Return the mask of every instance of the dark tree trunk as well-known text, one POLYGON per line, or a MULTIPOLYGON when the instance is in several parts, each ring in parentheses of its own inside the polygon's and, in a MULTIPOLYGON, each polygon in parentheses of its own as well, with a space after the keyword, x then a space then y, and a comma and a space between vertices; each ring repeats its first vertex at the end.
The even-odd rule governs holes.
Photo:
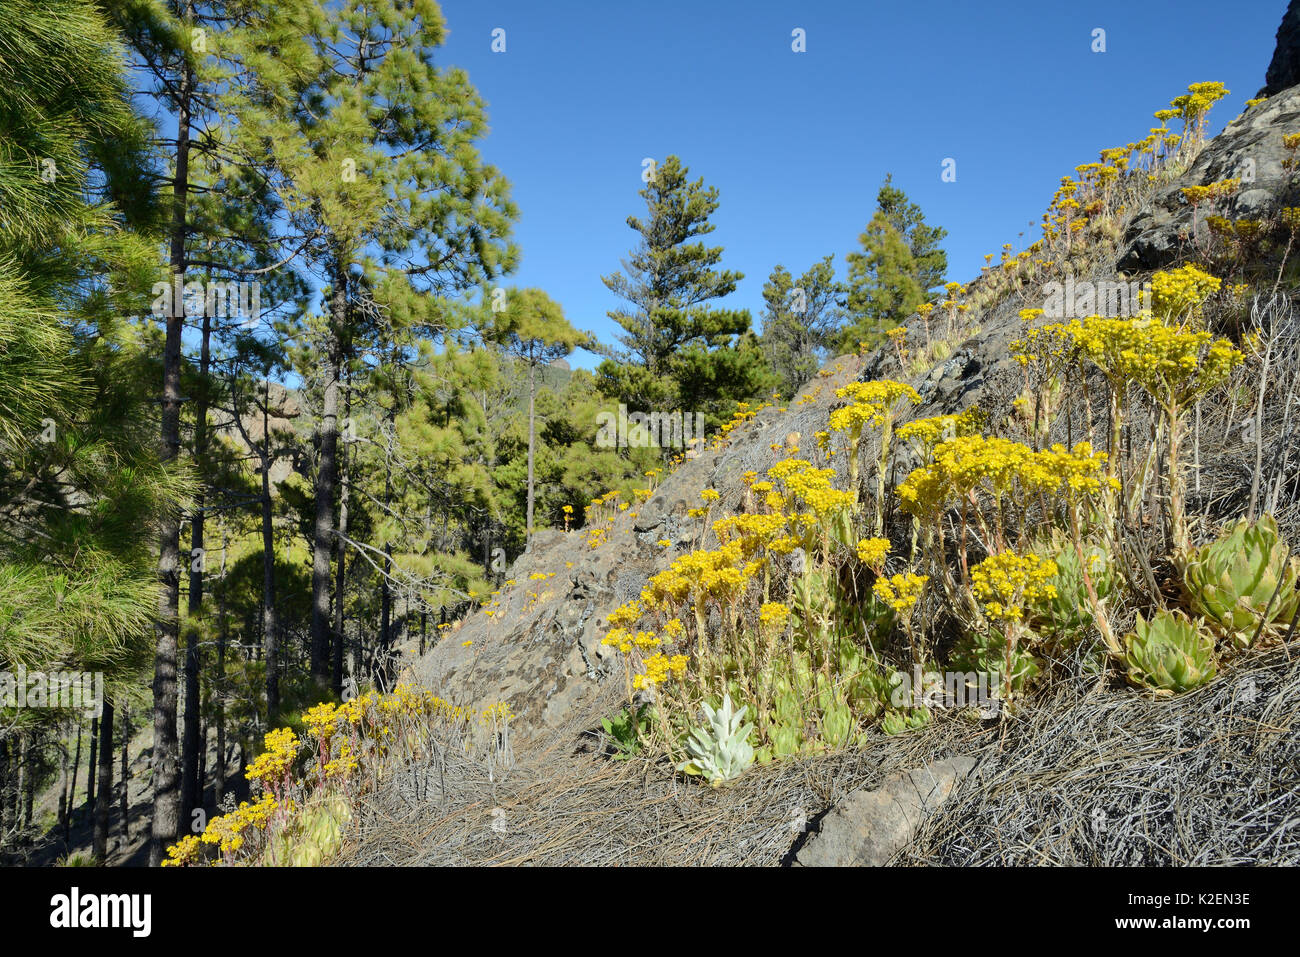
POLYGON ((280 708, 279 675, 278 621, 275 605, 275 556, 271 491, 269 475, 272 459, 271 437, 269 431, 269 378, 266 383, 263 411, 263 440, 260 459, 261 471, 261 497, 263 552, 263 645, 265 653, 266 673, 267 729, 272 728, 280 708))
POLYGON ((100 718, 92 717, 90 733, 90 742, 88 766, 86 807, 88 812, 93 811, 95 804, 95 796, 96 776, 100 718))
POLYGON ((527 360, 529 365, 529 427, 527 461, 526 543, 530 544, 533 536, 535 487, 534 482, 535 409, 535 364, 530 341, 527 360))
POLYGON ((112 703, 106 700, 104 704, 102 717, 99 723, 99 759, 97 767, 98 793, 94 816, 93 853, 95 858, 102 862, 106 859, 109 822, 109 809, 112 797, 113 755, 112 740, 114 715, 112 703))
POLYGON ((70 834, 73 811, 76 804, 76 784, 81 754, 81 742, 82 734, 81 719, 79 715, 76 725, 76 739, 75 752, 72 763, 67 797, 65 803, 66 813, 64 819, 64 837, 65 851, 70 850, 70 834))
POLYGON ((347 536, 349 516, 348 500, 350 489, 350 457, 348 453, 348 445, 350 433, 351 393, 351 374, 348 370, 348 387, 345 393, 345 427, 344 444, 339 453, 341 468, 341 480, 339 510, 339 532, 334 601, 334 622, 332 644, 332 688, 335 695, 341 698, 343 685, 344 636, 346 565, 346 548, 342 536, 347 536))
POLYGON ((28 765, 29 756, 31 750, 27 742, 24 738, 21 753, 20 771, 22 776, 24 796, 23 803, 22 826, 29 829, 32 822, 33 808, 36 786, 36 776, 33 768, 28 765))
MULTIPOLYGON (((381 581, 381 620, 380 645, 384 655, 384 665, 387 666, 387 657, 392 644, 392 629, 391 625, 392 607, 392 596, 389 580, 392 564, 391 558, 392 552, 391 543, 386 543, 384 550, 385 556, 381 581)), ((383 503, 386 509, 391 505, 392 478, 391 471, 391 455, 385 455, 383 503)), ((391 424, 393 413, 391 408, 386 420, 391 424)))
POLYGON ((19 748, 11 749, 7 741, 0 739, 0 834, 10 826, 10 817, 16 823, 20 818, 23 768, 19 748), (13 785, 12 797, 8 789, 11 781, 13 785))
POLYGON ((129 747, 132 731, 129 713, 124 707, 122 717, 121 778, 120 809, 120 824, 121 836, 123 847, 130 842, 129 803, 129 747))
POLYGON ((226 645, 226 608, 225 604, 226 538, 224 521, 221 525, 222 543, 222 555, 220 577, 223 586, 218 593, 217 653, 215 697, 216 715, 216 748, 217 758, 214 769, 214 803, 218 808, 224 798, 226 763, 225 716, 225 674, 224 670, 226 645))
MULTIPOLYGON (((202 782, 199 767, 199 760, 202 743, 200 733, 201 681, 201 661, 197 623, 201 611, 205 567, 204 538, 205 529, 204 492, 200 485, 191 519, 191 547, 187 615, 190 625, 186 642, 185 677, 185 708, 182 747, 182 767, 180 813, 182 820, 190 821, 193 811, 202 800, 202 782)), ((207 447, 208 379, 210 364, 211 317, 205 311, 202 321, 199 374, 196 386, 196 394, 193 457, 201 476, 204 472, 207 447)))
POLYGON ((315 486, 315 515, 313 541, 312 607, 310 633, 310 672, 321 688, 329 685, 328 643, 331 620, 330 571, 331 553, 335 542, 334 501, 337 470, 337 428, 341 349, 340 336, 347 320, 347 277, 343 261, 339 259, 334 272, 330 306, 329 337, 322 359, 324 383, 319 453, 315 486))
MULTIPOLYGON (((154 805, 149 859, 151 867, 160 865, 166 848, 178 839, 180 800, 177 748, 177 665, 179 598, 179 534, 181 517, 177 509, 167 508, 161 517, 159 573, 160 589, 153 689, 154 708, 153 779, 154 805)), ((170 231, 170 269, 173 281, 172 314, 167 317, 163 362, 163 390, 161 416, 161 457, 164 465, 172 464, 180 454, 180 435, 182 335, 184 320, 184 303, 174 294, 177 283, 183 284, 186 260, 188 174, 193 76, 187 60, 181 71, 177 91, 177 154, 172 190, 172 221, 170 231)), ((193 19, 193 2, 186 2, 185 18, 193 19)))

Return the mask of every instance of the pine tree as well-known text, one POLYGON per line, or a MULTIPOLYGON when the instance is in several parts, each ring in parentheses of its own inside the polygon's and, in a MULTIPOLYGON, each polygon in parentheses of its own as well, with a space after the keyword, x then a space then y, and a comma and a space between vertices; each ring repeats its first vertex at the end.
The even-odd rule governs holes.
POLYGON ((843 318, 843 287, 835 279, 832 255, 812 265, 797 281, 781 264, 774 268, 762 292, 765 302, 760 340, 766 360, 780 380, 780 388, 784 397, 791 397, 831 356, 843 318))
POLYGON ((528 442, 527 465, 526 540, 531 541, 534 523, 537 371, 540 366, 570 354, 578 346, 588 341, 589 337, 575 329, 566 320, 560 307, 539 289, 505 290, 505 308, 492 312, 484 334, 526 365, 528 380, 528 442))
POLYGON ((339 4, 316 1, 270 11, 260 33, 260 56, 272 63, 286 58, 300 68, 251 85, 241 123, 258 134, 273 152, 278 188, 289 213, 313 239, 304 251, 307 261, 326 283, 326 311, 319 326, 321 410, 316 468, 310 661, 312 674, 321 685, 327 684, 331 627, 330 564, 335 538, 339 394, 342 371, 365 324, 382 321, 397 329, 433 329, 445 319, 436 294, 466 289, 492 278, 511 265, 516 251, 506 242, 515 213, 504 177, 480 159, 474 144, 485 132, 484 107, 463 71, 437 69, 432 58, 446 31, 437 4, 374 0, 347 0, 339 4))
POLYGON ((156 671, 157 748, 162 772, 155 777, 158 837, 151 852, 156 860, 174 836, 168 821, 188 819, 203 790, 199 778, 200 626, 204 588, 204 529, 209 503, 203 481, 210 434, 208 417, 214 398, 211 364, 213 343, 231 335, 238 322, 253 318, 213 314, 212 285, 252 281, 263 287, 257 300, 290 300, 303 289, 296 274, 285 266, 284 231, 275 226, 284 216, 269 187, 262 143, 241 138, 242 125, 228 121, 238 114, 243 89, 250 84, 249 63, 240 57, 250 20, 255 19, 260 4, 212 0, 137 0, 111 7, 112 16, 131 46, 138 75, 149 78, 151 95, 175 120, 175 137, 156 139, 164 158, 167 207, 165 280, 168 287, 189 289, 188 283, 199 282, 198 303, 169 295, 153 307, 164 314, 162 440, 165 455, 180 457, 185 433, 192 435, 191 460, 201 483, 189 515, 164 515, 160 539, 161 590, 156 671), (171 774, 176 712, 176 659, 181 635, 180 616, 182 591, 187 591, 184 668, 185 708, 178 774, 171 774), (197 327, 199 346, 197 370, 186 364, 183 333, 187 326, 197 327), (189 531, 189 549, 182 553, 182 529, 189 531))
POLYGON ((859 239, 863 251, 849 253, 848 310, 853 323, 841 336, 841 348, 855 351, 860 341, 876 344, 884 332, 906 320, 943 280, 947 268, 946 255, 938 244, 947 231, 926 225, 920 209, 895 187, 887 177, 878 194, 876 211, 859 239))
POLYGON ((153 405, 154 366, 147 337, 119 317, 145 313, 156 263, 147 231, 158 221, 147 174, 147 126, 130 110, 120 45, 94 6, 70 0, 15 2, 0 5, 0 80, 6 93, 0 111, 0 260, 0 481, 0 671, 20 663, 38 671, 69 669, 105 673, 109 700, 118 700, 143 679, 150 660, 150 631, 157 611, 157 516, 177 513, 192 487, 184 473, 160 459, 153 405))
POLYGON ((748 311, 716 308, 711 302, 732 293, 743 274, 719 268, 724 249, 697 240, 717 228, 709 219, 719 206, 717 187, 705 187, 702 178, 690 182, 688 168, 673 154, 655 169, 646 187, 638 192, 647 204, 647 217, 628 216, 627 223, 639 236, 639 245, 623 263, 624 270, 601 279, 610 290, 628 302, 629 306, 608 313, 625 331, 617 338, 627 351, 604 360, 598 370, 603 392, 643 411, 685 406, 708 413, 714 421, 736 400, 753 399, 773 382, 750 331, 751 319, 748 311))
POLYGON ((878 208, 898 233, 905 238, 913 261, 917 281, 924 297, 929 298, 944 281, 947 270, 947 255, 939 244, 948 235, 945 229, 928 225, 919 206, 908 199, 903 191, 892 185, 892 176, 888 173, 877 195, 878 208))

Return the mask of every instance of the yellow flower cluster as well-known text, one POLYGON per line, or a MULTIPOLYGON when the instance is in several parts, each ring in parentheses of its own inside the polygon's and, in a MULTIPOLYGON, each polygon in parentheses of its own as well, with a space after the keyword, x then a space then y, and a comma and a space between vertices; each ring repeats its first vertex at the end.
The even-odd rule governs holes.
POLYGON ((787 493, 785 499, 777 498, 778 507, 794 508, 800 500, 810 509, 817 520, 821 520, 838 511, 853 506, 853 495, 849 492, 833 488, 830 481, 836 476, 833 468, 815 469, 810 462, 800 459, 785 459, 768 470, 769 476, 784 483, 787 493))
POLYGON ((329 702, 324 702, 313 707, 303 714, 303 722, 309 732, 319 739, 326 740, 330 738, 336 729, 339 718, 338 711, 335 705, 329 702))
POLYGON ((1008 350, 1022 367, 1038 362, 1051 370, 1074 355, 1075 347, 1074 339, 1068 332, 1069 327, 1059 324, 1051 324, 1044 327, 1026 330, 1023 336, 1011 342, 1008 350))
POLYGON ((1104 487, 1116 492, 1119 487, 1118 479, 1104 477, 1103 471, 1107 458, 1106 453, 1093 452, 1091 444, 1085 441, 1076 444, 1073 450, 1067 450, 1063 444, 1055 444, 1049 449, 1036 454, 1037 467, 1028 483, 1048 493, 1068 499, 1079 500, 1100 494, 1104 487))
POLYGON ((983 604, 985 612, 992 620, 1004 622, 1015 622, 1022 619, 1024 603, 1055 598, 1058 594, 1052 580, 1058 571, 1054 561, 1033 554, 1021 555, 1007 550, 989 557, 971 569, 972 588, 975 595, 983 604))
POLYGON ((1174 321, 1194 311, 1212 294, 1220 288, 1222 280, 1190 264, 1174 270, 1156 272, 1151 281, 1153 310, 1156 315, 1169 321, 1174 321))
POLYGON ((857 556, 862 563, 872 568, 879 568, 883 565, 891 546, 891 542, 885 538, 871 538, 859 540, 856 546, 857 556))
POLYGON ((610 630, 602 640, 603 645, 616 647, 624 654, 631 652, 633 648, 646 650, 660 646, 661 642, 652 631, 640 631, 633 633, 621 626, 610 630))
POLYGON ((883 425, 898 401, 905 398, 914 405, 920 404, 922 397, 909 385, 891 380, 876 380, 867 382, 854 382, 836 390, 836 397, 853 399, 851 403, 832 412, 829 419, 829 428, 834 431, 847 431, 854 435, 860 435, 863 425, 869 423, 875 426, 883 425))
POLYGON ((325 773, 327 778, 347 777, 359 769, 359 755, 354 751, 350 742, 345 742, 342 747, 338 756, 325 764, 325 773))
POLYGON ((784 516, 778 513, 758 514, 745 513, 726 517, 713 523, 713 529, 719 543, 725 545, 734 539, 741 543, 741 552, 744 557, 748 558, 768 548, 785 531, 786 523, 784 516))
POLYGON ((1245 357, 1226 340, 1218 339, 1211 341, 1211 334, 1205 331, 1189 332, 1155 324, 1147 330, 1148 334, 1142 348, 1127 351, 1121 355, 1124 372, 1157 399, 1172 398, 1183 403, 1221 383, 1245 357))
POLYGON ((934 446, 942 441, 950 441, 957 438, 976 434, 983 425, 984 416, 978 407, 973 406, 962 414, 954 414, 915 419, 899 427, 896 434, 899 439, 908 443, 924 458, 929 457, 934 446))
POLYGON ((930 514, 951 501, 957 501, 979 489, 995 496, 1009 495, 1017 486, 1024 491, 1042 491, 1049 494, 1075 496, 1100 492, 1104 480, 1101 475, 1106 453, 1094 452, 1088 442, 1079 442, 1072 451, 1059 444, 1039 453, 1024 444, 997 437, 971 436, 958 441, 944 442, 935 447, 933 462, 914 471, 896 489, 904 509, 915 516, 930 514))
POLYGON ((605 620, 616 628, 622 628, 635 624, 641 617, 641 603, 637 601, 629 601, 622 604, 605 616, 605 620))
POLYGON ((244 843, 244 833, 250 829, 263 831, 280 805, 273 795, 267 794, 257 803, 244 802, 231 814, 214 818, 205 829, 201 837, 202 843, 217 844, 222 852, 237 852, 244 843))
POLYGON ((790 617, 791 611, 785 604, 777 602, 766 602, 759 609, 759 620, 762 625, 778 628, 784 627, 790 617))
POLYGON ((1216 203, 1221 200, 1229 197, 1235 193, 1239 187, 1240 183, 1239 179, 1228 179, 1208 184, 1182 188, 1180 192, 1189 204, 1195 207, 1206 202, 1216 203))
POLYGON ((281 780, 288 772, 297 755, 300 743, 292 728, 280 728, 267 733, 264 739, 266 750, 251 764, 246 767, 246 778, 251 781, 268 782, 281 780))
POLYGON ((655 654, 644 661, 645 673, 633 676, 633 687, 637 690, 666 683, 670 679, 680 680, 685 674, 689 659, 684 655, 675 655, 670 657, 662 654, 655 654))
MULTIPOLYGON (((1057 327, 1063 335, 1070 337, 1080 352, 1088 357, 1116 388, 1134 380, 1159 400, 1173 399, 1182 403, 1222 382, 1243 357, 1227 340, 1213 340, 1210 333, 1165 325, 1144 314, 1136 318, 1106 318, 1095 316, 1057 327)), ((1211 281, 1216 289, 1220 280, 1186 266, 1177 277, 1169 279, 1154 297, 1168 309, 1189 308, 1211 281)))
POLYGON ((1190 126, 1199 123, 1213 104, 1231 92, 1225 89, 1223 82, 1201 82, 1190 84, 1187 93, 1172 100, 1170 105, 1190 126))
MULTIPOLYGON (((369 738, 377 742, 370 760, 382 760, 387 751, 384 740, 397 738, 401 726, 397 721, 438 719, 461 725, 477 717, 483 724, 501 724, 515 718, 506 702, 489 706, 482 711, 452 705, 428 691, 402 683, 386 696, 368 692, 341 704, 323 703, 310 708, 300 716, 309 733, 321 743, 322 760, 327 753, 328 742, 340 729, 351 729, 350 740, 344 742, 337 756, 323 765, 324 780, 345 779, 360 768, 364 754, 354 743, 369 738)), ((289 794, 297 794, 307 783, 294 781, 288 777, 302 744, 290 727, 271 731, 265 736, 266 751, 247 767, 246 776, 267 790, 259 801, 242 803, 233 813, 211 819, 201 836, 187 836, 168 849, 165 867, 200 863, 205 845, 216 845, 223 854, 234 855, 246 850, 246 839, 251 831, 265 831, 274 820, 297 812, 296 801, 268 785, 289 785, 289 794)), ((317 778, 320 787, 326 786, 317 778)))
POLYGON ((882 578, 873 585, 873 593, 895 611, 898 615, 905 615, 919 601, 929 577, 908 572, 894 575, 886 579, 882 578))
POLYGON ((761 568, 761 562, 744 562, 746 541, 742 538, 729 541, 714 550, 697 550, 676 559, 668 568, 651 577, 642 598, 655 603, 671 602, 680 603, 693 593, 697 600, 712 598, 719 601, 732 601, 742 593, 748 580, 761 568))

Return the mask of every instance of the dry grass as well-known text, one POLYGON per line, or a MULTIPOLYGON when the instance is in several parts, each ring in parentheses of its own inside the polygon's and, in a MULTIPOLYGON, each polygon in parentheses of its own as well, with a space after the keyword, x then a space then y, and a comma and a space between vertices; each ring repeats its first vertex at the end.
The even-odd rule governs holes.
POLYGON ((1300 664, 1283 649, 1253 658, 1210 685, 1178 698, 1156 701, 1139 694, 1080 695, 1067 687, 1024 719, 1010 724, 1000 747, 988 753, 975 779, 928 821, 899 863, 937 865, 1037 865, 1172 866, 1253 864, 1300 865, 1300 664))
MULTIPOLYGON (((535 744, 526 763, 490 777, 482 766, 447 753, 423 766, 407 768, 404 776, 370 800, 338 863, 364 865, 772 865, 781 864, 821 812, 855 788, 879 784, 891 771, 919 764, 951 751, 968 752, 991 735, 965 720, 943 720, 924 735, 883 738, 865 750, 780 762, 752 769, 730 788, 715 789, 675 776, 666 762, 635 758, 620 763, 603 755, 599 740, 573 727, 535 744)), ((616 709, 617 689, 614 682, 607 687, 607 712, 616 709)))
MULTIPOLYGON (((1099 865, 1300 864, 1300 663, 1282 649, 1255 656, 1203 690, 1164 701, 1130 690, 1098 690, 1073 681, 998 722, 977 723, 951 712, 917 733, 877 739, 864 749, 753 768, 731 788, 715 790, 674 776, 666 763, 635 759, 618 763, 601 754, 599 741, 572 727, 537 743, 524 764, 497 774, 448 751, 406 771, 366 806, 339 863, 365 865, 779 865, 788 862, 823 812, 855 788, 877 786, 890 774, 955 752, 977 756, 979 768, 902 854, 899 864, 1085 864, 1099 865)), ((605 710, 613 710, 617 689, 609 685, 605 710)))

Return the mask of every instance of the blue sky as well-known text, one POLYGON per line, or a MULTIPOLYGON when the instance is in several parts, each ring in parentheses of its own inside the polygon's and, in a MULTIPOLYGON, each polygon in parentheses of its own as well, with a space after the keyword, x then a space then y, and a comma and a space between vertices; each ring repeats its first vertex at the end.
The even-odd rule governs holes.
MULTIPOLYGON (((601 283, 636 243, 625 217, 643 212, 641 160, 675 153, 721 195, 711 242, 725 247, 723 264, 746 275, 725 305, 750 309, 758 328, 762 285, 777 262, 797 273, 831 252, 842 276, 887 171, 933 223, 948 229, 949 279, 968 280, 1005 241, 1020 249, 1038 237, 1037 223, 1060 178, 1104 148, 1140 139, 1154 123, 1151 114, 1195 81, 1222 80, 1232 92, 1211 111, 1211 132, 1220 130, 1262 86, 1285 0, 1245 0, 1228 6, 1197 0, 975 3, 964 0, 824 2, 567 2, 444 0, 450 34, 438 61, 463 67, 488 104, 491 131, 481 150, 510 179, 521 216, 516 229, 522 264, 509 283, 543 288, 562 304, 570 321, 610 342, 618 328, 604 314, 619 303, 601 283), (492 30, 505 29, 506 52, 491 52, 492 30), (791 51, 794 28, 806 30, 806 53, 791 51), (941 163, 956 160, 956 182, 941 182, 941 163), (1105 29, 1105 53, 1091 52, 1095 28, 1105 29)), ((574 364, 590 367, 594 357, 578 354, 574 364)))

